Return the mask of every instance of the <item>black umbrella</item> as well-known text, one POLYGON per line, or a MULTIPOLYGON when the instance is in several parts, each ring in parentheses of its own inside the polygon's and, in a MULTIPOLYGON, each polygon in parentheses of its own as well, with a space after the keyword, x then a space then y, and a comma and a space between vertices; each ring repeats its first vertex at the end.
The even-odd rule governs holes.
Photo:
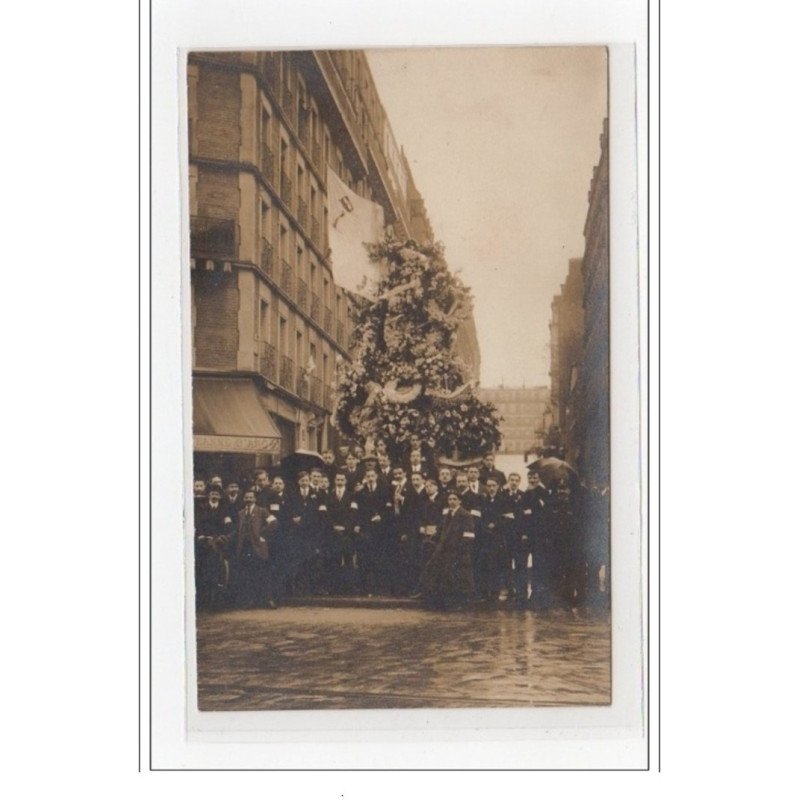
POLYGON ((315 451, 301 449, 282 458, 280 462, 280 470, 285 479, 294 479, 300 471, 308 471, 315 467, 324 467, 325 462, 320 454, 315 451))
POLYGON ((557 458, 549 457, 538 459, 527 467, 529 472, 537 472, 543 484, 549 489, 555 489, 559 483, 564 479, 572 489, 577 487, 579 483, 578 475, 574 468, 567 462, 557 458))

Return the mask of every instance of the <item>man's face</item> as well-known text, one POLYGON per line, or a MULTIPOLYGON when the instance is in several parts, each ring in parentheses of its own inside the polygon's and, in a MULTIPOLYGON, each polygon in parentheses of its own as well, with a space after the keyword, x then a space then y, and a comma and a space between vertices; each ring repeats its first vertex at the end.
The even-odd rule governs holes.
POLYGON ((215 476, 211 478, 210 484, 214 486, 216 486, 221 489, 223 486, 223 482, 221 477, 219 476, 215 476))
POLYGON ((376 451, 380 454, 387 453, 387 446, 385 440, 378 440, 376 444, 376 451))
POLYGON ((459 491, 465 491, 468 487, 468 479, 467 475, 462 473, 456 476, 456 484, 459 491))
POLYGON ((326 450, 322 455, 324 461, 326 465, 332 465, 334 461, 334 455, 332 450, 326 450))
POLYGON ((496 495, 498 487, 497 481, 493 479, 489 479, 486 484, 487 490, 489 495, 493 497, 496 495))
POLYGON ((337 490, 344 490, 346 486, 346 477, 340 474, 335 476, 334 480, 335 482, 335 486, 337 490))
POLYGON ((309 475, 301 475, 298 479, 298 485, 301 490, 308 489, 310 482, 309 475))
POLYGON ((412 435, 410 438, 410 444, 412 449, 419 449, 421 445, 421 441, 419 435, 412 435))
POLYGON ((439 469, 439 480, 442 485, 448 484, 451 480, 452 476, 450 470, 446 468, 439 469))
POLYGON ((221 498, 221 491, 215 487, 209 490, 209 500, 212 505, 216 505, 220 502, 221 498))
POLYGON ((399 484, 403 482, 405 478, 405 474, 403 469, 399 468, 395 468, 393 471, 393 479, 396 484, 399 484))
POLYGON ((205 481, 201 480, 195 480, 194 483, 194 496, 204 496, 206 489, 205 481))
POLYGON ((367 483, 375 483, 377 479, 377 475, 374 468, 368 468, 365 473, 365 479, 367 483))
POLYGON ((418 492, 423 488, 424 484, 423 477, 418 473, 416 473, 411 476, 411 482, 414 489, 418 492))
POLYGON ((449 494, 447 502, 448 502, 448 506, 451 510, 455 510, 459 507, 460 503, 460 499, 454 494, 449 494))
POLYGON ((229 497, 235 497, 238 495, 240 487, 239 487, 238 483, 229 483, 228 488, 228 493, 229 497))
POLYGON ((438 489, 436 482, 432 480, 427 480, 425 484, 425 488, 428 495, 431 496, 435 495, 438 489))
POLYGON ((389 464, 389 458, 387 454, 383 453, 379 453, 377 457, 378 462, 380 469, 385 469, 389 464))
POLYGON ((315 470, 311 472, 310 481, 311 479, 311 485, 319 489, 322 475, 319 471, 315 470))
POLYGON ((348 454, 346 458, 346 464, 349 469, 355 469, 357 462, 356 456, 352 454, 348 454))
POLYGON ((341 460, 346 460, 348 455, 349 455, 349 448, 346 446, 341 446, 343 447, 339 447, 339 455, 341 460))
POLYGON ((479 478, 479 472, 477 467, 470 467, 468 470, 468 478, 470 483, 474 483, 478 482, 479 478))
POLYGON ((244 496, 245 505, 250 506, 254 505, 255 501, 255 493, 252 491, 247 491, 244 496))
POLYGON ((261 472, 256 475, 256 485, 261 489, 269 487, 269 479, 267 473, 261 472))
POLYGON ((416 465, 420 464, 421 460, 421 452, 418 450, 412 450, 410 454, 410 462, 412 465, 416 465))
POLYGON ((320 478, 320 487, 323 491, 327 491, 330 486, 330 478, 326 475, 322 475, 320 478))
POLYGON ((515 474, 511 474, 508 479, 509 486, 512 491, 516 491, 519 489, 520 481, 520 476, 515 474))
POLYGON ((354 453, 357 459, 361 460, 364 456, 364 448, 359 445, 354 448, 354 453))
POLYGON ((273 483, 273 488, 276 492, 281 493, 285 490, 285 484, 283 478, 276 477, 273 483))
POLYGON ((489 469, 494 468, 495 458, 493 454, 486 454, 483 459, 483 464, 489 469))
POLYGON ((529 474, 528 479, 528 484, 529 488, 535 488, 540 485, 540 478, 538 473, 534 472, 529 474))

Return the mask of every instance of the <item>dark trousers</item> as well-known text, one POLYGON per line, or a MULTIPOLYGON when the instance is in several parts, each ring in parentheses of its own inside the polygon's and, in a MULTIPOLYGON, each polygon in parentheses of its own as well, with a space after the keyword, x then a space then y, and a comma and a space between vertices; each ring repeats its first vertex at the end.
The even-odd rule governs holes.
POLYGON ((478 543, 477 562, 477 575, 476 588, 479 595, 486 599, 497 599, 503 584, 503 575, 507 559, 505 543, 502 534, 494 532, 486 532, 481 535, 478 543))
POLYGON ((268 563, 251 552, 243 553, 234 560, 232 578, 234 589, 234 601, 237 606, 243 608, 250 608, 265 605, 268 599, 268 563))

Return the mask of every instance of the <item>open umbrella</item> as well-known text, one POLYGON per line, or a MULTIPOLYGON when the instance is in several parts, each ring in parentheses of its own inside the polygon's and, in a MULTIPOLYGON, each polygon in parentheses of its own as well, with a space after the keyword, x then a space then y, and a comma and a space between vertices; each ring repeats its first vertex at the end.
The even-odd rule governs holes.
POLYGON ((549 489, 555 488, 562 480, 566 480, 570 488, 576 488, 579 483, 578 475, 572 466, 567 462, 557 458, 548 457, 538 459, 527 467, 529 472, 534 471, 538 473, 542 482, 549 489))
POLYGON ((301 449, 282 458, 280 462, 280 470, 286 479, 294 479, 300 471, 307 471, 317 466, 324 467, 324 461, 321 455, 315 451, 301 449))

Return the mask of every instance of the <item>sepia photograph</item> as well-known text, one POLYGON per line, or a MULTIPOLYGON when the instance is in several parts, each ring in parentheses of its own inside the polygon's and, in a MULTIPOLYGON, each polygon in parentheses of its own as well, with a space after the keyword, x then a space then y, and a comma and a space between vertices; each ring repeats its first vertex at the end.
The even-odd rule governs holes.
POLYGON ((186 282, 190 285, 191 423, 192 462, 187 465, 187 606, 196 657, 196 708, 202 712, 372 709, 428 709, 606 706, 612 703, 611 498, 609 202, 609 72, 607 47, 585 45, 335 50, 192 50, 186 54, 186 282))

